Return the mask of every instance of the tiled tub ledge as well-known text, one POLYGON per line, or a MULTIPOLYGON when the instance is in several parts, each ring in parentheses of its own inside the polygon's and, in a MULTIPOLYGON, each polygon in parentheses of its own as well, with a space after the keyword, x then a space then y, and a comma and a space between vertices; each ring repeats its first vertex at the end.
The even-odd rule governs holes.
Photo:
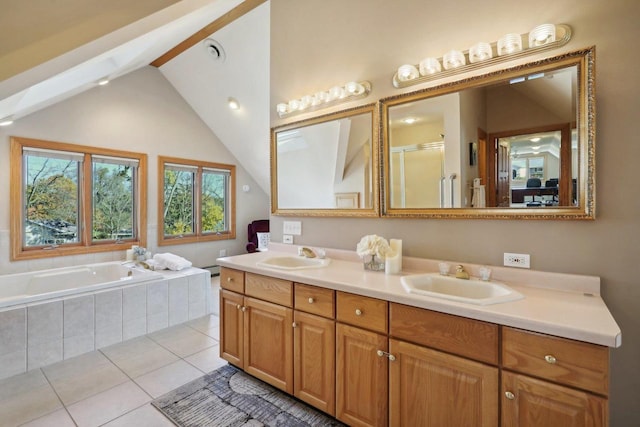
POLYGON ((162 278, 142 283, 83 293, 7 307, 0 309, 0 379, 18 374, 133 338, 201 317, 211 312, 211 274, 208 270, 191 268, 180 271, 163 271, 162 278))

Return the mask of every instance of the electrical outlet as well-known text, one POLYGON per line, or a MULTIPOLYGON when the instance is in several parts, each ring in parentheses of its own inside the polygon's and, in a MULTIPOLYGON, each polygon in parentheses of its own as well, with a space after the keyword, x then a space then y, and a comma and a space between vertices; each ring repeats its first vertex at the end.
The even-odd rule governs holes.
POLYGON ((287 234, 283 235, 283 243, 286 244, 293 244, 293 236, 291 235, 285 235, 287 234))
POLYGON ((227 256, 227 252, 226 249, 220 249, 219 253, 219 257, 223 257, 227 256))
POLYGON ((530 268, 530 255, 528 254, 504 253, 504 266, 522 268, 530 268))
POLYGON ((283 224, 283 234, 294 235, 301 235, 301 222, 299 221, 284 221, 283 224))

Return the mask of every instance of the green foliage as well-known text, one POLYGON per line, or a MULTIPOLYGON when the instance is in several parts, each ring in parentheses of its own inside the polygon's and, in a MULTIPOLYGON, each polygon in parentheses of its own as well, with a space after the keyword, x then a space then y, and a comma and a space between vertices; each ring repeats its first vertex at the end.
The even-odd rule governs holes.
POLYGON ((132 185, 133 179, 133 171, 130 166, 126 166, 102 163, 95 163, 93 170, 93 240, 113 240, 119 238, 131 238, 133 233, 134 209, 132 185))

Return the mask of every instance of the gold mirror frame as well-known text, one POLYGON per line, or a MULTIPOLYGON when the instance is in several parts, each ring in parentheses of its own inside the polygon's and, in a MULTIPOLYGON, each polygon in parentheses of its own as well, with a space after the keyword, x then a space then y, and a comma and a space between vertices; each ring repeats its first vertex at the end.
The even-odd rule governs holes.
POLYGON ((383 196, 381 209, 383 217, 428 218, 441 219, 500 219, 591 220, 595 219, 595 55, 595 46, 585 49, 486 74, 409 93, 385 98, 380 101, 380 121, 382 140, 380 157, 382 164, 381 192, 383 196), (464 89, 475 88, 527 75, 554 70, 577 65, 577 81, 578 95, 577 103, 578 167, 578 206, 534 208, 510 208, 506 207, 470 208, 392 208, 390 201, 390 171, 389 108, 394 106, 456 92, 464 89))
MULTIPOLYGON (((272 128, 271 133, 270 161, 271 167, 271 211, 272 215, 287 216, 341 217, 380 217, 380 172, 379 167, 380 163, 379 156, 380 150, 379 123, 378 110, 375 103, 367 105, 353 108, 308 119, 272 128), (277 137, 278 133, 356 116, 364 114, 371 114, 371 157, 370 161, 371 169, 370 175, 371 199, 371 207, 346 209, 342 208, 320 208, 316 209, 300 207, 296 208, 280 208, 278 202, 278 154, 277 137)), ((360 200, 352 193, 336 193, 336 203, 345 200, 360 200)))

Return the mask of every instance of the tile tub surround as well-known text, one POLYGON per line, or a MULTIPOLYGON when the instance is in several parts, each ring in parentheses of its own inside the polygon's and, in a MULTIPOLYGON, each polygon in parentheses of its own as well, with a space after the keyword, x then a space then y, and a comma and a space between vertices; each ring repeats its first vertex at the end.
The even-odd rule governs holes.
POLYGON ((203 316, 211 312, 211 279, 209 270, 191 268, 177 272, 161 272, 160 279, 138 284, 29 303, 0 309, 0 379, 22 373, 150 333, 162 330, 203 316))
MULTIPOLYGON (((619 347, 621 343, 621 330, 600 296, 600 277, 557 273, 492 266, 492 280, 505 283, 526 297, 522 300, 492 305, 480 306, 433 297, 408 294, 399 282, 402 275, 438 272, 438 260, 403 257, 403 271, 397 275, 390 275, 379 272, 367 272, 363 270, 362 262, 353 251, 326 249, 326 253, 331 262, 328 267, 299 270, 282 270, 257 266, 259 262, 275 256, 289 256, 297 254, 297 245, 270 244, 268 251, 218 258, 217 263, 221 266, 282 279, 361 295, 460 316, 610 347, 619 347)), ((458 261, 445 260, 452 265, 462 264, 471 276, 478 277, 481 266, 458 261)))

